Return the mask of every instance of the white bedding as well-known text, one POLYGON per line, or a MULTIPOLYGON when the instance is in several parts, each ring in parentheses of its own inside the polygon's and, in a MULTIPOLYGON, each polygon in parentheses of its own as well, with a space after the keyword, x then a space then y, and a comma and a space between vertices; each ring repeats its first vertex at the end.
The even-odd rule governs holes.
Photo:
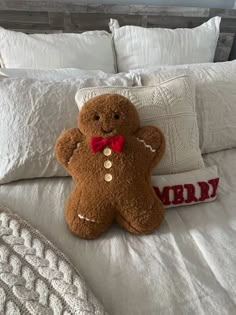
POLYGON ((114 226, 107 234, 95 241, 85 241, 73 236, 66 227, 63 216, 63 209, 64 203, 73 185, 70 178, 59 178, 27 180, 0 186, 0 203, 7 206, 38 229, 69 257, 84 277, 90 287, 103 304, 108 312, 115 315, 192 314, 236 314, 236 177, 236 149, 231 149, 205 156, 206 166, 218 164, 220 180, 218 199, 214 202, 190 206, 168 209, 165 220, 160 229, 153 235, 139 237, 131 235, 114 226))

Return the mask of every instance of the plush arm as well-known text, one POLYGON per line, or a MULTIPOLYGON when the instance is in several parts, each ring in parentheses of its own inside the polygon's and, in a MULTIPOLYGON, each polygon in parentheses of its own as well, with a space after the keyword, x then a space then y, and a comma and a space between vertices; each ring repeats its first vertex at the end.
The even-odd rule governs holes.
POLYGON ((141 128, 137 131, 135 135, 138 141, 143 144, 143 145, 146 149, 146 151, 150 157, 151 162, 152 160, 152 165, 153 167, 160 161, 164 154, 165 150, 165 140, 164 136, 162 132, 159 128, 152 126, 146 126, 141 128))
POLYGON ((77 148, 77 145, 81 142, 82 142, 84 136, 83 135, 78 128, 70 128, 72 129, 68 129, 63 132, 62 133, 57 140, 56 144, 55 149, 56 156, 59 162, 66 168, 67 168, 69 162, 74 152, 77 148))

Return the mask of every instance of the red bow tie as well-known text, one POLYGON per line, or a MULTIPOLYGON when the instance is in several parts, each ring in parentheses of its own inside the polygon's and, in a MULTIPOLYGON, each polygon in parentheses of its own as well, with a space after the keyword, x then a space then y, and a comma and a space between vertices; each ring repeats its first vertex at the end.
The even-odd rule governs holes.
POLYGON ((94 137, 92 137, 90 144, 91 150, 95 153, 101 150, 105 147, 108 146, 114 151, 119 153, 123 150, 122 149, 124 142, 124 138, 125 137, 117 135, 119 136, 108 137, 110 138, 94 137))

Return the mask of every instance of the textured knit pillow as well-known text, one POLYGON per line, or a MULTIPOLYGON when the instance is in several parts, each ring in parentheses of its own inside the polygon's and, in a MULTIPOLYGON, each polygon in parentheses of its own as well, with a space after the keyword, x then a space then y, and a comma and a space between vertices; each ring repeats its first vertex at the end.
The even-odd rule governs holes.
POLYGON ((158 84, 178 75, 185 73, 190 77, 194 83, 196 92, 196 109, 199 131, 199 143, 202 154, 208 153, 236 147, 236 75, 236 60, 231 62, 212 63, 163 67, 157 67, 149 69, 145 69, 135 70, 136 73, 141 74, 142 80, 142 84, 145 86, 152 86, 158 84))
POLYGON ((164 156, 157 169, 154 170, 154 174, 170 174, 184 172, 197 169, 204 167, 204 165, 199 147, 199 137, 195 109, 195 98, 194 87, 188 77, 184 75, 172 79, 157 86, 147 87, 135 87, 131 88, 117 87, 109 87, 87 88, 79 90, 76 95, 76 99, 79 109, 89 99, 97 95, 108 93, 117 93, 129 98, 132 103, 136 106, 140 116, 142 126, 148 125, 152 125, 160 127, 164 134, 166 139, 166 151, 164 156))

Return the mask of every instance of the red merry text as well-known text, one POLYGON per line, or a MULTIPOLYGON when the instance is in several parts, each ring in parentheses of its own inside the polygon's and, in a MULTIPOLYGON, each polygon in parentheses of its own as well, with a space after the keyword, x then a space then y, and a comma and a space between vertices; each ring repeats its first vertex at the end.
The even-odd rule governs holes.
POLYGON ((204 200, 215 198, 219 182, 219 178, 215 178, 210 180, 202 182, 198 182, 196 185, 190 184, 178 185, 170 186, 166 186, 161 190, 157 187, 153 187, 156 193, 159 198, 165 206, 174 205, 187 204, 206 201, 204 200), (200 189, 200 197, 196 197, 196 187, 199 192, 200 189), (173 195, 173 200, 171 200, 171 195, 173 195))

